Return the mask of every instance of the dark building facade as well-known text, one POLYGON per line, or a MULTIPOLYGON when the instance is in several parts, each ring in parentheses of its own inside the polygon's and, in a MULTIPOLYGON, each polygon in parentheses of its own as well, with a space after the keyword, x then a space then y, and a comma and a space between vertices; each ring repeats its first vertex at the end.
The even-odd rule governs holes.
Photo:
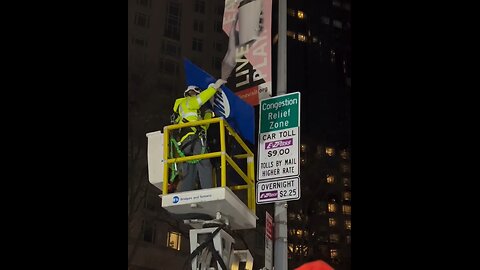
POLYGON ((301 144, 301 174, 302 196, 301 200, 289 203, 288 214, 289 270, 303 263, 317 259, 321 259, 329 263, 336 269, 350 269, 351 221, 351 153, 349 149, 333 145, 325 145, 312 140, 308 140, 301 144))
POLYGON ((161 206, 160 191, 148 183, 146 133, 163 129, 163 126, 170 124, 170 117, 175 99, 183 96, 183 92, 186 87, 183 69, 183 59, 187 58, 217 78, 220 74, 221 61, 226 51, 228 40, 222 29, 222 22, 225 0, 128 0, 128 127, 129 205, 128 258, 129 270, 161 270, 182 269, 190 251, 188 227, 170 216, 161 206))
MULTIPOLYGON (((325 260, 336 269, 350 269, 351 221, 351 147, 350 140, 351 128, 351 0, 328 0, 306 1, 287 1, 287 92, 302 92, 301 111, 301 182, 302 200, 290 202, 288 208, 289 269, 293 269, 303 263, 317 259, 325 260)), ((273 50, 276 55, 277 35, 273 39, 274 45, 273 50)), ((274 18, 275 28, 279 18, 274 18)))
MULTIPOLYGON (((351 29, 350 14, 351 8, 350 1, 338 0, 323 0, 311 1, 306 0, 302 1, 287 1, 287 92, 301 91, 302 95, 302 131, 314 134, 320 141, 350 141, 351 67, 351 29)), ((276 65, 276 60, 278 36, 273 34, 273 64, 276 65)), ((278 20, 277 15, 274 11, 273 27, 277 28, 278 20)), ((278 2, 274 0, 274 10, 278 9, 278 2)), ((274 87, 277 79, 274 72, 274 87)), ((272 70, 276 70, 275 66, 272 70)))

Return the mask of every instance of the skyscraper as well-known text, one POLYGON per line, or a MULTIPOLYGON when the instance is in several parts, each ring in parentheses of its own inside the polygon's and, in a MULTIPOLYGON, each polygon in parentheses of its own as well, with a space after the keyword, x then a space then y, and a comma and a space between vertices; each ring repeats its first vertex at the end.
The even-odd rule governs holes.
MULTIPOLYGON (((302 95, 301 114, 301 177, 302 200, 290 202, 288 208, 289 270, 313 259, 324 259, 336 269, 350 269, 351 219, 350 131, 351 53, 351 22, 350 18, 351 6, 350 1, 340 0, 320 0, 316 1, 287 1, 287 92, 301 91, 302 95)), ((278 36, 273 37, 275 55, 278 36)), ((273 19, 274 25, 278 22, 278 17, 273 19)))

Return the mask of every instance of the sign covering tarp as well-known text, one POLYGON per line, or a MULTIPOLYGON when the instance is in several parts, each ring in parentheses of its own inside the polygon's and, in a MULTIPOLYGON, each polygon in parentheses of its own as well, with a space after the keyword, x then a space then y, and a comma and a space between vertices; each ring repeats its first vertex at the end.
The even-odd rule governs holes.
POLYGON ((229 41, 228 50, 222 62, 222 79, 228 80, 227 86, 246 102, 253 106, 259 105, 259 100, 272 96, 271 57, 271 14, 272 0, 226 0, 223 21, 223 30, 229 37, 229 41))
MULTIPOLYGON (((253 144, 255 144, 255 138, 254 133, 255 131, 254 108, 234 94, 226 85, 221 86, 222 92, 218 92, 212 99, 210 103, 216 115, 219 116, 224 117, 230 126, 244 139, 253 144)), ((212 76, 197 66, 187 59, 184 59, 184 65, 186 77, 186 85, 196 85, 202 89, 206 89, 210 83, 215 83, 216 79, 212 76)))

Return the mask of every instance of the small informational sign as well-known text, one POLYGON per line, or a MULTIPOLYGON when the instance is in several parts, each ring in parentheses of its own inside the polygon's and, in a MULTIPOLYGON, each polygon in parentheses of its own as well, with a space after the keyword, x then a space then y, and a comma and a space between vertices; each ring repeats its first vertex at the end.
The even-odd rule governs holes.
POLYGON ((290 178, 265 181, 257 182, 256 186, 257 200, 257 204, 269 203, 271 202, 284 201, 297 200, 301 197, 300 190, 299 177, 294 177, 290 178))

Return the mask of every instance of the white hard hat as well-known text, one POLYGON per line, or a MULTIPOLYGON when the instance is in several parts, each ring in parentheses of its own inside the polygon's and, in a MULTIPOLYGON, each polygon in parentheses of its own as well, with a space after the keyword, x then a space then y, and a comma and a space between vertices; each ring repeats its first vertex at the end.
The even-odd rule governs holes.
POLYGON ((188 92, 192 90, 198 94, 202 91, 201 90, 198 86, 193 85, 189 85, 191 86, 188 86, 186 90, 184 91, 184 95, 187 95, 188 92))

